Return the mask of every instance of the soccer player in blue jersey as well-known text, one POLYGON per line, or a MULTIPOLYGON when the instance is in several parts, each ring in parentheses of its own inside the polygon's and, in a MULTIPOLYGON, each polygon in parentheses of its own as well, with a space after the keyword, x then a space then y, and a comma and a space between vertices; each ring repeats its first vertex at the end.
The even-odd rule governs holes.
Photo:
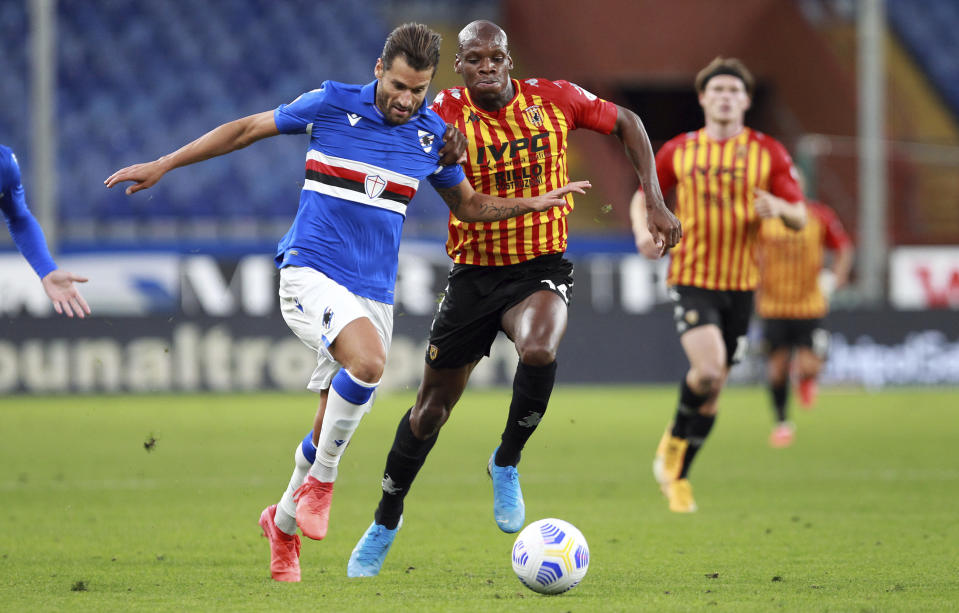
POLYGON ((83 318, 92 311, 74 284, 85 282, 89 279, 58 269, 48 249, 42 229, 27 205, 17 158, 9 147, 0 144, 0 209, 16 246, 40 278, 43 287, 58 314, 65 314, 69 317, 77 316, 83 318))
POLYGON ((422 179, 428 179, 458 218, 473 221, 495 221, 564 204, 564 194, 589 188, 588 182, 571 183, 539 197, 509 200, 476 193, 457 162, 465 150, 465 138, 422 104, 439 61, 440 36, 422 24, 405 24, 392 31, 374 68, 375 80, 367 85, 350 85, 329 81, 279 108, 226 123, 167 156, 117 171, 104 182, 109 187, 131 180, 127 194, 152 186, 169 170, 227 153, 278 133, 311 135, 306 158, 306 177, 294 223, 277 247, 276 262, 280 270, 281 313, 294 333, 316 353, 319 360, 307 388, 321 395, 313 430, 295 449, 295 471, 279 503, 265 509, 259 521, 271 544, 271 574, 278 581, 300 580, 298 527, 309 538, 322 539, 326 536, 333 487, 340 458, 364 414, 368 411, 382 374, 392 334, 392 308, 400 235, 407 205, 422 179))

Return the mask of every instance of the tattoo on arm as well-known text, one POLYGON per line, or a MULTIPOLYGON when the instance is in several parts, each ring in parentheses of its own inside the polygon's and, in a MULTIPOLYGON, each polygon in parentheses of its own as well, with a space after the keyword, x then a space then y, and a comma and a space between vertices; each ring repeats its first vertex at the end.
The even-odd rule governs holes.
POLYGON ((525 207, 488 196, 477 192, 470 201, 463 201, 458 187, 436 189, 437 191, 457 218, 473 221, 496 221, 516 216, 525 212, 525 207), (467 212, 466 206, 472 200, 476 200, 476 205, 467 212))
POLYGON ((448 206, 455 216, 457 215, 462 203, 459 187, 457 186, 446 188, 436 188, 437 192, 448 206))

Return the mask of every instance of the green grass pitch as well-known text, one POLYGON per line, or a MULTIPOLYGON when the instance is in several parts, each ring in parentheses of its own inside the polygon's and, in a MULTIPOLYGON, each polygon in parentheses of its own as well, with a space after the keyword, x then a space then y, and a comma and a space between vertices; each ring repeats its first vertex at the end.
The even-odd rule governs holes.
POLYGON ((379 578, 347 579, 345 566, 351 549, 372 518, 386 454, 399 416, 412 403, 412 393, 385 394, 365 419, 341 463, 327 540, 303 542, 301 584, 280 584, 269 578, 267 545, 256 522, 263 507, 277 500, 289 479, 294 446, 312 422, 315 399, 310 394, 178 395, 151 397, 0 398, 0 610, 353 611, 947 611, 959 608, 959 417, 954 390, 901 389, 874 393, 825 389, 814 412, 796 412, 797 444, 783 451, 769 448, 770 413, 765 392, 757 387, 726 390, 718 422, 691 475, 700 512, 683 516, 670 513, 650 475, 651 456, 676 399, 672 387, 560 387, 520 466, 528 519, 563 517, 583 530, 591 549, 591 569, 581 585, 564 595, 544 597, 527 590, 515 579, 508 560, 514 536, 499 532, 491 517, 492 497, 484 466, 501 430, 509 398, 506 391, 469 391, 460 402, 408 498, 405 521, 379 578))

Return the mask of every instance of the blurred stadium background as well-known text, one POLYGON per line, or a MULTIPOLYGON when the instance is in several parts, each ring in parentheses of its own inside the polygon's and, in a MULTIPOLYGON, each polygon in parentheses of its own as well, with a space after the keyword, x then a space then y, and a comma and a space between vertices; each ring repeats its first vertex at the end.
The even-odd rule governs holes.
MULTIPOLYGON (((328 79, 367 83, 387 32, 402 21, 426 21, 444 34, 443 58, 432 91, 460 83, 451 68, 458 28, 474 18, 492 18, 508 31, 518 77, 565 78, 639 113, 655 145, 703 122, 691 85, 695 73, 716 55, 738 56, 756 73, 759 87, 746 123, 783 140, 810 178, 810 195, 833 206, 858 243, 853 286, 836 295, 829 322, 834 342, 823 383, 863 386, 959 383, 959 37, 959 2, 946 0, 735 0, 735 11, 717 0, 595 0, 586 12, 579 3, 522 0, 422 1, 272 0, 6 0, 0 4, 1 140, 20 157, 28 201, 44 227, 61 266, 92 278, 82 289, 95 313, 90 320, 72 321, 55 317, 33 273, 0 232, 0 393, 303 390, 313 359, 286 328, 277 308, 272 252, 296 211, 306 139, 274 138, 229 156, 178 170, 156 187, 130 198, 101 184, 114 169, 163 155, 227 120, 273 108, 328 79)), ((578 132, 572 138, 571 177, 591 179, 595 187, 571 217, 570 256, 577 266, 576 294, 561 355, 560 382, 674 382, 685 363, 671 326, 660 275, 664 266, 637 257, 628 228, 628 201, 636 182, 614 139, 578 132)), ((447 210, 430 187, 422 189, 410 207, 397 291, 396 335, 385 384, 396 389, 417 385, 429 322, 448 267, 443 245, 447 210)), ((501 345, 473 376, 476 386, 509 382, 515 354, 501 345)), ((761 365, 757 356, 733 373, 741 381, 757 380, 761 365)))

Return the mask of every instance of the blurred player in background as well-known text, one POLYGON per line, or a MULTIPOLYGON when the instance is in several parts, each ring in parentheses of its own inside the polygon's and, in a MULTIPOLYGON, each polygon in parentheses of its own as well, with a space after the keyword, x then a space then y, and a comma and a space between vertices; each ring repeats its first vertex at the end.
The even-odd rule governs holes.
MULTIPOLYGON (((717 58, 696 75, 695 86, 704 115, 704 128, 674 137, 657 152, 656 161, 659 183, 664 192, 676 187, 676 211, 684 230, 684 239, 672 253, 667 282, 673 302, 675 326, 690 366, 682 380, 675 416, 659 444, 654 461, 654 475, 674 512, 692 512, 697 510, 688 476, 691 464, 714 425, 718 408, 717 402, 730 368, 742 358, 746 349, 748 324, 753 311, 753 294, 758 282, 758 236, 761 219, 778 219, 791 230, 802 229, 806 218, 803 198, 789 154, 778 141, 745 126, 744 119, 751 102, 755 80, 745 66, 736 59, 717 58)), ((647 231, 645 193, 638 191, 630 204, 637 248, 648 257, 659 257, 659 250, 647 231)))
POLYGON ((361 86, 328 81, 286 105, 224 124, 169 155, 117 171, 105 182, 108 187, 133 180, 127 194, 152 186, 169 170, 235 151, 261 139, 283 133, 311 135, 306 158, 306 177, 293 226, 279 243, 275 259, 280 271, 281 312, 292 331, 317 354, 317 365, 307 388, 321 395, 313 429, 296 448, 294 473, 279 503, 264 510, 259 521, 271 545, 271 574, 278 581, 300 581, 298 526, 306 536, 319 540, 326 536, 333 487, 339 461, 364 413, 369 411, 384 367, 392 335, 394 290, 400 236, 407 205, 423 179, 428 179, 458 217, 489 222, 565 204, 564 194, 589 186, 583 181, 529 198, 508 200, 476 193, 456 161, 464 154, 465 138, 422 104, 439 61, 440 36, 422 24, 405 24, 392 31, 374 68, 376 80, 361 86))
POLYGON ((787 447, 793 442, 795 427, 788 419, 787 409, 791 371, 795 368, 801 405, 810 409, 815 400, 817 379, 828 349, 828 332, 822 328, 822 320, 827 315, 831 292, 847 284, 854 257, 853 244, 834 211, 823 203, 807 202, 807 224, 798 232, 790 230, 778 219, 763 220, 760 231, 760 277, 756 311, 763 320, 764 349, 767 353, 767 374, 776 420, 769 442, 774 447, 787 447), (825 250, 833 251, 831 268, 823 268, 825 250))
MULTIPOLYGON (((525 444, 545 414, 555 379, 557 349, 567 324, 567 308, 573 288, 573 266, 563 257, 567 240, 567 215, 574 209, 571 197, 565 206, 493 223, 476 223, 450 214, 447 250, 454 263, 443 298, 432 325, 423 378, 415 404, 400 421, 383 475, 382 496, 372 524, 354 549, 347 568, 350 577, 378 575, 401 522, 404 499, 467 384, 473 368, 488 352, 501 329, 514 344, 520 360, 513 381, 513 394, 500 444, 492 453, 486 466, 493 483, 495 521, 500 529, 511 534, 523 528, 525 507, 516 468, 525 444)), ((649 225, 658 249, 674 246, 682 235, 679 222, 666 208, 656 181, 653 152, 641 121, 634 113, 597 97, 568 81, 510 79, 512 65, 505 31, 489 21, 475 21, 460 31, 454 71, 462 75, 465 86, 439 92, 432 108, 466 134, 469 142, 466 173, 477 191, 516 199, 543 193, 567 182, 567 132, 580 127, 615 136, 623 143, 641 184, 650 192, 649 225)))
POLYGON ((56 312, 71 317, 77 316, 83 318, 92 311, 74 284, 88 282, 86 278, 58 269, 49 251, 42 229, 26 203, 24 189, 21 182, 21 172, 15 155, 9 147, 0 144, 0 209, 16 246, 40 278, 44 290, 51 301, 56 312))

